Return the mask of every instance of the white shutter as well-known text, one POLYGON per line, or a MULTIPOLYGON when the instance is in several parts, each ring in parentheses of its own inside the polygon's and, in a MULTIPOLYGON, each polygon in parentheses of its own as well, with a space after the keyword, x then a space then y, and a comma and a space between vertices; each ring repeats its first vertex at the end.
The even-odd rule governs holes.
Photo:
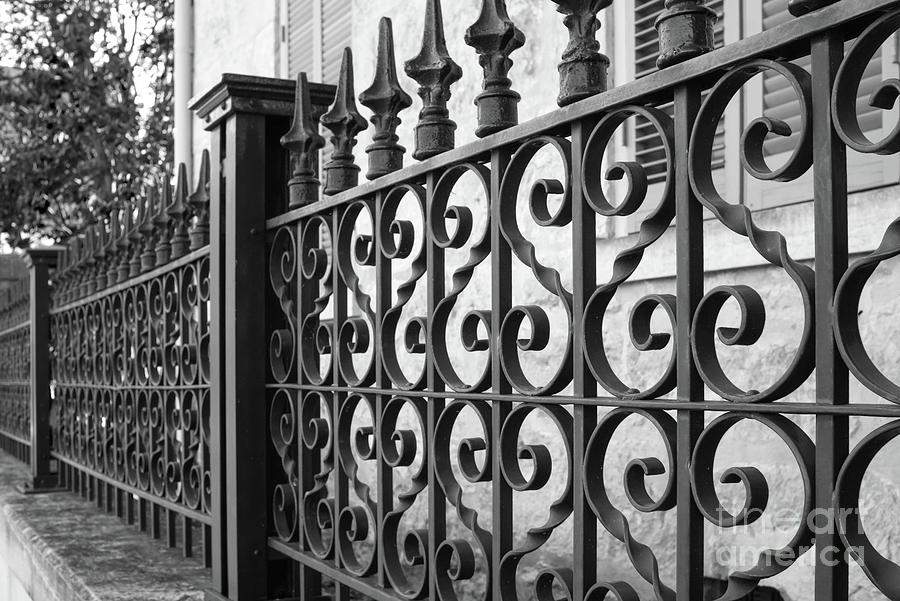
POLYGON ((334 85, 338 81, 343 50, 346 46, 351 46, 352 38, 352 0, 322 0, 322 82, 334 85))
MULTIPOLYGON (((664 0, 635 0, 635 79, 640 78, 656 71, 656 60, 659 54, 658 34, 654 26, 656 19, 664 9, 664 0)), ((647 169, 650 183, 662 182, 666 167, 666 163, 661 139, 653 126, 646 122, 636 124, 635 133, 635 151, 636 161, 647 169)), ((714 0, 706 4, 719 15, 714 28, 715 40, 715 47, 721 47, 724 37, 723 0, 714 0)), ((724 165, 724 119, 717 129, 713 152, 713 168, 719 168, 724 165)), ((658 107, 673 116, 673 106, 671 102, 658 107)))
MULTIPOLYGON (((800 125, 799 101, 787 80, 778 74, 767 72, 762 76, 761 92, 763 115, 786 122, 793 132, 790 137, 769 136, 764 146, 768 164, 773 168, 781 166, 796 146, 800 125)), ((810 200, 813 196, 813 177, 811 168, 808 173, 793 182, 784 183, 770 182, 758 182, 751 178, 747 198, 747 205, 755 209, 761 209, 810 200)), ((874 140, 881 139, 883 125, 882 120, 885 112, 870 106, 869 99, 882 80, 882 57, 879 51, 866 67, 857 98, 857 112, 862 129, 874 140)), ((889 182, 891 169, 884 156, 863 154, 847 149, 848 190, 855 191, 877 187, 889 182)), ((788 12, 788 0, 763 0, 761 9, 762 29, 767 30, 796 18, 788 12)), ((808 55, 791 62, 810 72, 811 60, 808 55)), ((848 50, 852 40, 845 44, 848 50)))
POLYGON ((294 79, 301 72, 305 72, 313 79, 315 49, 314 38, 314 32, 316 25, 314 17, 313 4, 314 0, 287 0, 287 17, 288 73, 289 78, 294 79))

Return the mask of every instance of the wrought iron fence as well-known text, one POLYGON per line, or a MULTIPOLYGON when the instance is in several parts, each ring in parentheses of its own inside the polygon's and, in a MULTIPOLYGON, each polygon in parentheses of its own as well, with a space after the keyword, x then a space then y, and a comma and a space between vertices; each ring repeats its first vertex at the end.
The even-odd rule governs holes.
MULTIPOLYGON (((900 432, 900 388, 870 355, 859 326, 860 297, 877 266, 900 254, 897 222, 888 225, 878 249, 849 265, 846 152, 900 153, 900 125, 873 142, 858 124, 856 99, 865 64, 900 27, 900 0, 791 1, 794 19, 750 38, 714 50, 711 12, 698 0, 670 0, 658 21, 660 71, 608 90, 608 59, 599 52, 597 15, 611 0, 555 0, 571 38, 560 63, 559 110, 519 125, 510 54, 526 42, 499 0, 487 0, 466 36, 484 68, 475 142, 457 148, 447 102, 460 70, 447 53, 439 1, 427 0, 423 51, 405 65, 422 99, 410 166, 396 130, 411 100, 398 83, 390 21, 382 20, 374 81, 358 98, 373 114, 365 184, 353 156, 357 135, 367 126, 356 105, 351 52, 346 50, 338 87, 229 75, 192 105, 212 135, 194 194, 182 168, 173 193, 167 178, 69 241, 53 280, 53 308, 31 299, 29 316, 0 325, 2 345, 24 343, 17 331, 48 322, 53 358, 32 361, 29 417, 37 417, 22 445, 50 445, 64 485, 175 545, 192 554, 196 530, 215 585, 210 598, 395 599, 703 599, 706 530, 737 528, 757 522, 778 495, 757 463, 720 470, 715 460, 723 440, 750 421, 784 444, 799 476, 800 504, 794 532, 731 574, 715 595, 720 600, 742 599, 805 558, 813 558, 816 600, 846 600, 850 561, 888 598, 900 598, 900 566, 873 546, 859 516, 861 484, 873 460, 900 432), (725 199, 712 173, 714 140, 726 106, 753 76, 769 73, 785 79, 800 108, 795 125, 765 116, 750 121, 741 138, 741 166, 750 178, 786 183, 813 172, 814 262, 794 258, 781 232, 763 229, 740 199, 725 199), (704 260, 704 214, 748 243, 772 272, 785 275, 796 289, 801 334, 772 381, 736 382, 722 354, 756 345, 767 321, 761 292, 741 281, 707 288, 704 260), (658 198, 651 198, 647 164, 610 156, 611 141, 633 120, 656 132, 664 162, 658 198), (609 352, 610 318, 631 297, 626 336, 639 354, 656 353, 656 375, 627 373, 609 352), (674 291, 623 292, 665 237, 674 240, 674 291), (613 486, 606 465, 628 420, 642 422, 658 443, 658 454, 630 458, 613 486), (637 231, 608 266, 598 251, 596 231, 602 219, 640 215, 637 231), (676 522, 673 539, 654 545, 630 519, 633 514, 666 515, 676 522), (605 582, 601 568, 609 544, 622 551, 631 575, 605 582), (795 145, 784 164, 771 166, 763 146, 770 136, 789 136, 795 145), (535 558, 561 533, 571 533, 565 559, 535 568, 535 558), (851 447, 849 422, 862 416, 885 420, 851 447), (32 386, 53 363, 52 409, 32 386), (850 373, 881 402, 850 402, 850 373), (536 523, 513 521, 522 503, 543 504, 536 523), (538 248, 545 237, 563 248, 562 265, 547 260, 538 248), (330 132, 332 153, 319 170, 320 124, 330 132), (735 505, 725 498, 714 477, 744 491, 735 505), (534 369, 536 354, 552 358, 550 370, 534 369), (728 306, 738 309, 739 325, 726 328, 728 306), (814 403, 797 400, 802 388, 814 390, 814 403)), ((900 93, 900 83, 887 79, 870 100, 872 107, 888 111, 900 93)), ((53 470, 32 447, 32 463, 46 484, 53 470)), ((0 422, 21 424, 15 412, 0 406, 0 422)))
POLYGON ((22 279, 9 288, 0 292, 0 329, 0 409, 0 448, 23 461, 29 461, 30 449, 30 348, 29 283, 27 279, 22 279))
MULTIPOLYGON (((484 67, 484 90, 477 96, 479 140, 456 149, 447 100, 460 71, 445 48, 440 1, 428 0, 421 53, 404 64, 424 103, 415 130, 414 165, 405 167, 395 128, 410 99, 397 82, 390 23, 382 20, 375 81, 358 99, 374 112, 367 183, 360 183, 353 153, 356 137, 367 125, 356 106, 352 55, 346 50, 334 104, 319 120, 312 114, 305 75, 299 76, 293 123, 280 141, 292 157, 285 211, 269 210, 268 390, 270 454, 281 470, 270 476, 269 551, 293 565, 277 594, 315 600, 333 585, 333 598, 347 598, 351 591, 380 600, 481 598, 488 599, 637 599, 640 591, 662 600, 703 598, 704 528, 728 529, 751 524, 764 514, 771 494, 765 475, 754 465, 726 469, 720 482, 743 485, 744 501, 734 509, 716 486, 714 464, 721 441, 742 422, 752 421, 785 443, 803 483, 800 516, 823 515, 832 527, 818 528, 803 518, 781 547, 763 550, 749 568, 732 570, 720 600, 740 600, 805 556, 815 563, 815 599, 847 599, 850 560, 890 599, 900 596, 900 568, 872 546, 859 518, 861 482, 873 457, 900 433, 897 385, 872 361, 859 334, 858 307, 867 280, 880 263, 900 253, 896 222, 889 226, 879 249, 848 267, 846 151, 896 153, 900 127, 873 142, 860 129, 855 98, 865 64, 900 26, 900 3, 889 1, 790 2, 794 20, 720 49, 712 49, 714 13, 697 0, 672 0, 658 20, 660 72, 607 90, 607 58, 599 53, 597 15, 610 1, 555 1, 571 36, 560 66, 560 110, 518 126, 509 55, 525 41, 499 1, 486 1, 466 37, 484 67), (741 138, 741 166, 751 178, 784 183, 814 173, 815 264, 794 259, 781 232, 763 229, 739 198, 726 200, 712 177, 712 145, 727 105, 752 77, 766 72, 785 78, 801 109, 797 126, 765 116, 750 121, 741 138), (752 347, 766 324, 766 306, 758 290, 742 283, 704 287, 704 248, 703 211, 751 244, 764 262, 794 282, 802 315, 801 335, 773 381, 740 385, 722 364, 723 347, 752 347), (620 372, 604 344, 611 305, 644 256, 673 227, 675 235, 675 294, 646 294, 631 306, 628 333, 637 351, 670 350, 653 382, 620 372), (632 215, 649 200, 645 165, 606 157, 617 130, 634 118, 651 125, 665 154, 665 190, 613 262, 608 280, 598 282, 597 220, 632 215), (604 477, 611 442, 625 419, 644 420, 661 442, 661 455, 632 459, 614 491, 604 477), (672 513, 677 534, 664 549, 643 541, 612 497, 620 491, 640 514, 672 513), (635 579, 608 583, 598 577, 599 540, 611 536, 626 550, 635 579), (566 522, 573 523, 570 558, 523 573, 523 568, 566 522), (544 517, 532 524, 513 523, 514 506, 546 490, 544 517), (783 165, 771 166, 762 147, 767 136, 791 136, 796 144, 783 165), (893 418, 850 449, 849 416, 893 418), (567 250, 564 270, 538 255, 535 234, 555 237, 567 250), (886 403, 849 403, 848 371, 886 403), (324 143, 318 124, 328 130, 334 152, 324 165, 323 200, 313 159, 324 143), (481 270, 491 277, 474 305, 459 315, 460 300, 481 270), (455 190, 466 176, 485 199, 479 217, 455 190), (562 166, 562 176, 532 175, 538 153, 550 151, 562 166), (542 378, 528 357, 555 348, 555 368, 542 378), (524 426, 538 417, 562 452, 524 426), (739 307, 740 326, 719 326, 728 304, 739 307), (815 404, 791 399, 814 376, 815 404), (490 488, 490 503, 476 508, 471 495, 478 485, 490 488), (479 357, 479 370, 461 370, 466 357, 479 357), (625 181, 625 194, 610 193, 614 181, 625 181), (810 56, 810 71, 790 61, 810 56), (815 416, 812 427, 801 427, 800 415, 815 416), (674 101, 674 116, 655 108, 674 101), (671 580, 660 568, 675 559, 671 580), (549 305, 559 306, 562 319, 553 319, 549 305), (665 485, 650 485, 651 476, 664 476, 665 485)), ((900 88, 889 79, 869 101, 877 108, 891 109, 900 88)))
POLYGON ((64 485, 133 523, 157 538, 164 532, 169 546, 179 545, 187 557, 194 552, 195 529, 201 535, 202 558, 211 565, 210 415, 208 206, 209 160, 205 153, 196 190, 189 195, 186 171, 181 164, 173 194, 168 176, 148 188, 145 196, 116 209, 67 244, 63 260, 56 273, 52 312, 53 456, 60 461, 64 485))

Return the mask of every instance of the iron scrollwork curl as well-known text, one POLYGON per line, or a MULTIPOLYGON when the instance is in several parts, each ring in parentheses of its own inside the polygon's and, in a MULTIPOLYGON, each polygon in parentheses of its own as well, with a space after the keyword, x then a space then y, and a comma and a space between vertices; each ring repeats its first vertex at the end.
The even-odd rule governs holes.
POLYGON ((335 252, 333 256, 342 279, 352 296, 353 301, 362 315, 349 315, 342 324, 337 324, 338 343, 337 354, 340 373, 350 386, 367 386, 375 383, 374 352, 360 373, 354 364, 354 356, 364 354, 371 348, 374 335, 375 314, 372 308, 372 297, 362 289, 360 277, 353 265, 370 267, 375 265, 375 247, 373 235, 356 232, 357 219, 365 212, 374 224, 370 203, 363 201, 357 201, 346 207, 340 221, 335 252))
MULTIPOLYGON (((659 563, 651 548, 634 538, 628 521, 623 513, 614 506, 608 494, 604 480, 604 465, 611 441, 616 431, 627 418, 633 415, 641 417, 654 427, 665 447, 666 463, 655 457, 635 459, 628 463, 624 472, 624 489, 632 506, 639 511, 646 513, 667 511, 675 506, 676 465, 675 454, 676 424, 674 419, 663 411, 618 408, 607 414, 591 435, 587 446, 583 468, 585 494, 594 513, 606 529, 617 539, 626 545, 629 557, 638 574, 653 587, 656 599, 663 601, 675 601, 675 592, 662 582, 659 571, 659 563), (663 492, 655 500, 647 489, 645 480, 647 476, 667 474, 668 476, 663 492)), ((607 590, 622 599, 638 599, 635 590, 627 583, 606 583, 594 594, 602 600, 601 590, 607 590)))
POLYGON ((789 542, 783 548, 762 550, 755 566, 747 570, 733 572, 729 575, 727 590, 715 601, 736 601, 744 598, 753 591, 761 580, 778 575, 789 567, 812 546, 815 537, 808 518, 813 510, 815 502, 815 446, 807 434, 789 418, 779 414, 745 413, 731 412, 720 416, 709 424, 698 439, 693 452, 690 468, 692 490, 697 507, 708 521, 722 528, 730 528, 749 525, 761 518, 768 504, 769 488, 765 477, 759 469, 753 466, 731 467, 723 472, 720 481, 724 484, 742 484, 745 492, 744 506, 735 515, 728 511, 718 497, 713 479, 713 465, 718 447, 729 430, 743 420, 753 420, 775 433, 787 446, 798 466, 803 487, 804 497, 799 526, 789 542))
MULTIPOLYGON (((428 549, 428 529, 415 528, 408 531, 403 541, 401 552, 399 537, 403 518, 428 485, 428 466, 430 459, 427 449, 422 445, 423 453, 420 464, 408 478, 408 484, 397 495, 397 503, 383 517, 380 540, 383 551, 385 572, 394 590, 406 599, 422 599, 427 595, 429 580, 427 576, 430 568, 428 549), (421 566, 423 576, 418 579, 412 578, 403 566, 404 562, 411 566, 421 566)), ((391 469, 410 467, 415 462, 418 445, 415 430, 399 427, 401 410, 407 406, 412 407, 420 433, 426 433, 426 406, 423 398, 395 397, 388 401, 382 410, 379 442, 384 462, 391 469)))
POLYGON ((298 466, 296 453, 297 419, 294 400, 290 392, 284 389, 280 389, 275 392, 271 405, 269 416, 269 434, 273 445, 281 461, 283 473, 288 482, 281 482, 275 486, 272 502, 272 518, 277 535, 284 541, 290 541, 295 538, 299 506, 297 497, 298 475, 298 466))
POLYGON ((562 160, 566 176, 565 183, 555 179, 538 179, 529 193, 529 207, 532 218, 541 227, 563 227, 571 223, 572 213, 571 186, 571 143, 566 139, 553 136, 540 136, 524 143, 512 156, 502 179, 499 201, 502 206, 500 213, 500 229, 516 257, 529 268, 543 288, 558 298, 565 309, 568 326, 565 335, 566 344, 557 371, 545 385, 534 385, 525 373, 519 352, 542 351, 550 341, 550 319, 543 308, 535 304, 513 306, 503 318, 499 335, 501 364, 509 382, 518 392, 528 395, 547 395, 559 393, 571 382, 573 365, 572 346, 573 294, 563 286, 559 271, 541 263, 537 258, 535 245, 525 238, 519 228, 515 209, 521 184, 527 168, 538 151, 545 146, 554 147, 562 160), (562 195, 558 208, 552 213, 547 200, 552 193, 562 195), (530 337, 519 338, 520 327, 527 321, 530 327, 530 337))
MULTIPOLYGON (((497 577, 501 582, 500 592, 502 600, 514 600, 518 598, 515 584, 518 567, 523 558, 543 546, 552 534, 573 512, 572 416, 562 405, 543 405, 521 404, 510 411, 503 424, 499 440, 500 465, 505 482, 515 491, 519 492, 540 490, 548 484, 553 472, 554 463, 564 462, 566 473, 565 482, 559 495, 551 502, 544 524, 529 528, 521 545, 505 553, 500 561, 497 577), (535 411, 541 412, 550 418, 562 438, 565 450, 565 457, 554 457, 547 446, 540 444, 520 444, 523 426, 527 417, 535 411), (533 466, 527 477, 521 466, 521 460, 529 460, 533 466)), ((571 584, 561 577, 560 582, 571 593, 571 584)), ((564 573, 557 570, 548 570, 555 577, 564 573)))
POLYGON ((269 279, 284 320, 284 327, 275 328, 270 335, 268 356, 272 374, 277 382, 282 383, 288 379, 293 371, 296 323, 295 325, 295 301, 292 289, 295 279, 297 254, 293 231, 288 228, 281 228, 276 233, 272 243, 269 259, 269 279))
MULTIPOLYGON (((847 366, 864 385, 881 397, 895 403, 900 403, 900 387, 877 366, 866 348, 859 328, 860 302, 868 281, 880 265, 900 254, 900 217, 888 225, 877 248, 853 263, 843 275, 835 292, 834 304, 835 318, 833 322, 836 343, 847 366)), ((832 111, 836 131, 847 146, 861 153, 893 154, 900 151, 900 121, 880 141, 872 142, 860 128, 855 101, 863 73, 861 66, 871 61, 881 45, 900 29, 900 11, 892 11, 875 20, 857 39, 844 59, 837 73, 832 98, 832 111)), ((900 80, 890 79, 883 82, 870 99, 870 106, 884 110, 891 110, 900 94, 900 80)))
POLYGON ((327 245, 332 246, 331 227, 328 220, 321 216, 313 216, 303 225, 301 237, 301 272, 303 280, 301 286, 314 290, 312 307, 305 308, 301 323, 300 352, 304 377, 313 384, 321 385, 331 381, 334 363, 335 332, 332 321, 323 320, 322 315, 333 297, 332 266, 332 258, 326 249, 323 237, 327 238, 327 245), (324 370, 320 367, 323 355, 328 355, 328 362, 324 370))
POLYGON ((700 202, 710 210, 720 222, 734 232, 747 238, 757 252, 770 264, 783 269, 796 285, 802 300, 803 314, 802 331, 798 347, 788 367, 776 381, 764 390, 743 390, 729 378, 722 367, 715 347, 716 338, 725 345, 753 345, 759 338, 765 325, 765 306, 758 292, 748 286, 720 286, 707 293, 697 307, 692 324, 691 343, 698 369, 706 384, 717 394, 730 401, 757 402, 778 400, 797 389, 810 375, 814 366, 814 270, 790 257, 785 237, 777 231, 760 229, 754 222, 751 211, 744 205, 728 203, 720 194, 713 181, 711 160, 716 128, 729 102, 749 80, 760 73, 771 71, 781 76, 788 82, 800 104, 799 139, 790 156, 780 167, 773 169, 766 163, 764 141, 768 135, 789 136, 793 132, 787 123, 764 116, 752 120, 743 132, 741 140, 741 159, 744 169, 756 179, 783 182, 795 180, 806 172, 812 164, 812 129, 810 125, 812 98, 810 75, 802 68, 791 63, 756 58, 731 70, 713 87, 698 113, 691 138, 688 161, 691 184, 700 202), (715 327, 721 310, 732 297, 737 301, 741 311, 741 324, 739 328, 715 327))
POLYGON ((900 421, 895 420, 876 429, 866 436, 851 452, 840 471, 835 487, 834 496, 834 508, 839 534, 849 553, 874 585, 890 599, 900 598, 900 566, 881 554, 872 544, 864 528, 860 507, 860 494, 863 481, 870 465, 878 453, 893 440, 900 435, 900 421))
MULTIPOLYGON (((450 504, 454 507, 461 522, 473 535, 480 548, 483 557, 489 562, 492 554, 492 533, 479 525, 479 512, 465 503, 462 486, 455 476, 452 465, 451 438, 454 425, 462 412, 467 409, 473 411, 478 420, 481 432, 460 440, 456 455, 460 472, 469 484, 490 482, 492 477, 490 456, 494 453, 491 423, 491 407, 483 400, 465 401, 457 400, 450 403, 442 412, 435 426, 432 444, 432 452, 435 476, 450 504), (476 454, 479 450, 485 454, 480 466, 476 454)), ((443 540, 436 550, 433 571, 436 581, 436 587, 441 601, 456 601, 459 600, 452 583, 472 579, 476 570, 476 556, 471 544, 463 538, 443 540)), ((487 581, 481 601, 487 600, 490 594, 492 574, 487 570, 487 581)))
MULTIPOLYGON (((475 393, 487 390, 491 381, 491 362, 486 360, 478 377, 472 382, 465 382, 454 367, 448 350, 447 331, 451 313, 460 296, 470 283, 478 266, 485 262, 490 253, 490 212, 488 211, 486 226, 470 246, 467 260, 455 270, 452 279, 452 288, 437 304, 432 315, 432 329, 428 337, 434 359, 434 364, 443 381, 454 391, 475 393)), ((473 174, 481 185, 486 198, 490 198, 490 172, 488 168, 476 163, 465 163, 450 168, 442 174, 434 188, 428 219, 433 242, 440 249, 462 249, 472 238, 474 222, 471 210, 464 205, 450 205, 450 197, 456 183, 467 173, 473 174), (455 228, 452 232, 447 229, 447 221, 455 221, 455 228)), ((464 349, 469 352, 487 351, 491 347, 491 311, 487 309, 473 309, 463 317, 460 327, 460 335, 464 349), (487 333, 486 337, 479 337, 479 327, 483 327, 487 333)))
MULTIPOLYGON (((625 384, 613 370, 604 346, 603 323, 607 309, 618 289, 639 267, 644 251, 665 233, 675 216, 674 191, 674 136, 672 119, 661 110, 649 107, 627 106, 610 113, 600 121, 589 137, 583 158, 582 183, 586 200, 593 210, 604 216, 630 216, 645 203, 648 189, 647 175, 643 166, 634 161, 621 161, 608 166, 605 179, 613 181, 626 178, 628 189, 623 201, 614 207, 606 197, 598 170, 603 161, 605 151, 618 127, 632 116, 641 116, 651 124, 662 140, 666 164, 665 182, 659 203, 641 222, 636 243, 616 256, 610 280, 592 293, 585 306, 582 328, 585 358, 594 376, 607 391, 621 399, 655 398, 670 392, 675 386, 675 367, 676 357, 674 347, 664 373, 656 382, 642 391, 625 384)), ((675 298, 672 294, 646 295, 633 306, 629 321, 630 336, 633 344, 639 351, 660 350, 667 346, 671 336, 665 333, 652 332, 650 324, 652 316, 658 307, 663 309, 675 329, 675 298)))
MULTIPOLYGON (((894 10, 883 15, 877 19, 857 38, 844 58, 835 78, 832 92, 831 105, 835 129, 846 145, 858 152, 888 155, 900 152, 900 122, 894 124, 893 129, 876 142, 872 142, 862 130, 858 118, 856 102, 864 73, 864 68, 875 56, 882 44, 890 39, 893 34, 900 30, 900 10, 894 10)), ((870 96, 869 103, 872 107, 887 111, 893 108, 900 94, 900 80, 893 78, 882 82, 876 91, 870 96)))
POLYGON ((334 499, 328 497, 328 478, 334 470, 334 438, 336 429, 328 418, 322 416, 322 408, 331 406, 322 393, 316 392, 308 392, 301 397, 299 411, 301 440, 305 453, 315 459, 310 487, 303 491, 302 517, 304 533, 311 552, 321 559, 327 559, 333 556, 334 545, 333 526, 335 522, 335 510, 334 499))
MULTIPOLYGON (((415 206, 424 218, 426 191, 418 185, 406 184, 393 189, 386 194, 382 204, 378 222, 380 252, 389 260, 406 259, 415 253, 411 260, 409 277, 397 287, 397 300, 385 313, 382 320, 381 339, 378 343, 384 368, 394 386, 402 390, 421 390, 425 383, 425 369, 420 370, 418 375, 410 381, 405 374, 397 353, 395 337, 400 325, 404 307, 409 303, 419 282, 425 274, 427 265, 424 238, 415 250, 415 234, 413 222, 396 217, 402 199, 410 196, 415 199, 415 206)), ((424 354, 427 320, 419 315, 408 319, 404 333, 405 350, 411 354, 424 354)))
POLYGON ((359 475, 360 468, 359 461, 372 461, 376 459, 378 442, 375 437, 374 421, 376 414, 372 401, 367 395, 351 394, 341 403, 336 434, 336 451, 347 482, 362 504, 349 503, 346 507, 338 507, 338 519, 335 537, 341 539, 338 547, 341 563, 344 569, 359 577, 370 576, 377 568, 377 550, 373 549, 368 559, 359 557, 354 545, 366 540, 378 509, 377 502, 368 486, 359 475), (353 418, 358 406, 366 406, 374 424, 359 426, 353 431, 353 418))

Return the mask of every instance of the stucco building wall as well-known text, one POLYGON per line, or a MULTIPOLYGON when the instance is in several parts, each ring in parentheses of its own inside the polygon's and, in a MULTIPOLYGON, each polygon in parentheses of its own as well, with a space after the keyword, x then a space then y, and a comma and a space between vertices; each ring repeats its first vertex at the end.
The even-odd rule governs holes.
MULTIPOLYGON (((802 326, 800 299, 792 281, 781 271, 766 265, 749 243, 712 219, 705 223, 707 290, 719 284, 747 284, 757 289, 766 301, 767 319, 764 335, 754 347, 718 348, 727 372, 744 387, 761 388, 776 380, 794 352, 802 326)), ((725 531, 707 523, 707 575, 725 578, 732 569, 748 569, 757 558, 752 551, 786 544, 796 526, 803 492, 797 468, 786 446, 762 427, 746 423, 734 429, 720 447, 715 463, 716 475, 731 466, 753 465, 766 475, 772 497, 765 517, 752 526, 725 531)), ((195 93, 208 88, 224 70, 273 76, 277 70, 272 38, 277 30, 277 5, 231 2, 229 10, 200 10, 210 0, 198 0, 195 93)), ((526 36, 526 46, 513 54, 512 85, 521 95, 520 122, 554 110, 558 84, 556 66, 568 36, 552 3, 541 0, 509 1, 510 16, 526 36)), ((672 348, 642 354, 631 347, 626 318, 635 302, 647 293, 674 293, 674 232, 670 231, 648 251, 634 278, 621 288, 609 310, 606 350, 623 380, 646 384, 658 375, 672 348)), ((401 115, 400 142, 412 151, 415 120, 421 105, 414 82, 403 73, 402 62, 418 54, 425 10, 408 0, 354 0, 353 39, 356 94, 372 82, 379 15, 392 18, 400 82, 414 100, 414 106, 401 115)), ((664 457, 659 441, 646 423, 632 417, 618 431, 608 466, 607 484, 615 502, 632 525, 636 536, 657 552, 665 582, 674 584, 674 510, 663 514, 639 514, 626 500, 620 474, 629 460, 649 456, 664 457)), ((444 0, 444 19, 449 53, 463 68, 463 79, 455 85, 448 108, 457 125, 457 145, 473 140, 476 121, 474 101, 482 83, 476 53, 462 41, 466 27, 477 19, 480 3, 475 0, 444 0)), ((900 268, 895 260, 879 268, 866 290, 861 307, 861 327, 877 364, 891 377, 900 378, 900 345, 890 333, 900 302, 900 268)), ((893 513, 900 500, 900 464, 892 460, 900 449, 896 442, 879 455, 868 474, 863 486, 863 518, 876 546, 884 555, 900 561, 900 527, 893 513)), ((897 217, 898 186, 851 195, 849 245, 854 257, 876 247, 887 224, 897 217)), ((536 302, 550 313, 555 334, 548 349, 526 360, 535 382, 555 372, 562 347, 559 331, 567 326, 558 300, 538 287, 531 273, 514 259, 514 302, 536 302)), ((814 247, 813 208, 809 202, 757 212, 758 225, 783 232, 793 257, 811 261, 814 247)), ((523 233, 536 243, 540 259, 560 270, 568 287, 572 282, 569 229, 548 232, 529 223, 524 181, 517 209, 523 233)), ((542 524, 554 492, 558 492, 566 470, 557 463, 552 481, 544 492, 515 495, 516 542, 521 542, 526 528, 542 524)), ((629 581, 644 597, 652 594, 630 566, 625 546, 600 529, 600 578, 629 581)), ((571 563, 571 517, 539 552, 524 561, 519 574, 523 582, 541 566, 560 567, 571 563)), ((783 574, 764 583, 779 588, 789 600, 812 599, 814 575, 812 552, 783 574)), ((597 242, 598 282, 608 279, 615 253, 635 243, 635 236, 614 235, 617 230, 600 218, 597 242)), ((450 338, 458 331, 459 317, 482 304, 489 294, 489 267, 481 268, 461 299, 450 327, 450 338)), ((562 451, 555 427, 538 417, 531 422, 522 442, 547 444, 560 460, 562 451)), ((472 182, 461 182, 453 201, 472 206, 477 221, 486 209, 483 195, 472 182)), ((851 599, 858 601, 883 598, 851 561, 851 599)), ((550 153, 539 155, 526 179, 559 176, 559 160, 550 153)), ((489 487, 467 487, 466 496, 490 524, 489 487)), ((458 350, 459 371, 470 374, 479 370, 485 355, 458 350)), ((884 421, 872 418, 851 420, 852 445, 884 421)), ((885 403, 851 378, 851 403, 885 403)), ((785 401, 815 402, 813 377, 785 401)), ((719 494, 739 508, 743 493, 740 486, 720 485, 719 494)), ((405 316, 424 315, 424 287, 422 283, 405 316)), ((357 162, 363 166, 372 128, 360 135, 356 151, 357 162)), ((454 432, 455 440, 470 434, 476 423, 469 415, 454 432)), ((450 507, 447 518, 451 533, 466 536, 450 507)), ((719 325, 736 325, 738 317, 734 306, 722 316, 719 325)), ((448 273, 465 259, 465 251, 448 255, 448 273)), ((600 36, 605 47, 614 24, 606 17, 600 36)), ((813 438, 814 419, 806 417, 795 420, 813 438)), ((651 477, 651 488, 659 494, 667 476, 651 477)), ((653 325, 663 331, 670 327, 658 314, 653 325)), ((420 358, 408 357, 405 364, 414 372, 420 358)), ((197 148, 207 143, 204 134, 194 134, 197 148)), ((422 499, 412 511, 423 519, 422 499)), ((408 272, 398 266, 398 282, 408 272)))

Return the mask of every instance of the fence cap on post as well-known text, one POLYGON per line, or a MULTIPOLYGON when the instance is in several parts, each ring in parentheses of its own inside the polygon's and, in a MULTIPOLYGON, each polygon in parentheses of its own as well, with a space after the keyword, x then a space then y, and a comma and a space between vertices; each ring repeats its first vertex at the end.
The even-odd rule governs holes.
MULTIPOLYGON (((290 117, 293 113, 296 83, 294 80, 225 73, 218 82, 206 92, 190 100, 189 107, 203 121, 205 130, 213 129, 224 118, 234 113, 240 112, 290 117)), ((335 86, 318 83, 309 83, 310 99, 314 109, 327 107, 333 102, 335 95, 335 86)))
POLYGON ((60 246, 51 246, 47 247, 40 247, 24 249, 24 259, 29 268, 34 264, 45 264, 51 267, 56 267, 59 261, 61 255, 64 251, 64 247, 60 246))

